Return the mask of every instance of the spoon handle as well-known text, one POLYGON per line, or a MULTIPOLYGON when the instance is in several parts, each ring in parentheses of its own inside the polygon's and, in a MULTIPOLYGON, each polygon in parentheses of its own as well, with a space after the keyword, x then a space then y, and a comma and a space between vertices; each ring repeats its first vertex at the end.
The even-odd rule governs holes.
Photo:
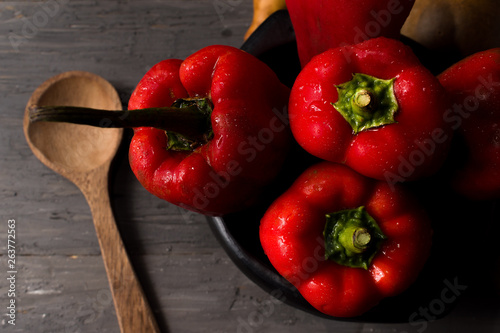
POLYGON ((119 325, 122 333, 156 333, 160 332, 153 314, 132 266, 117 227, 110 204, 108 185, 107 169, 100 172, 98 168, 94 173, 87 175, 86 179, 80 183, 80 187, 86 198, 90 207, 99 243, 113 298, 119 325))

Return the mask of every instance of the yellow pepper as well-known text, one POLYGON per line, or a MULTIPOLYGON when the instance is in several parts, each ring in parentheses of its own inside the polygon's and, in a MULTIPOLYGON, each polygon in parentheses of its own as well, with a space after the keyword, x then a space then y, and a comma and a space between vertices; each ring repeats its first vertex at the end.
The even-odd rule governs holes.
POLYGON ((282 9, 286 9, 286 0, 253 0, 253 19, 250 26, 244 36, 245 41, 257 28, 263 22, 272 14, 277 11, 282 9))

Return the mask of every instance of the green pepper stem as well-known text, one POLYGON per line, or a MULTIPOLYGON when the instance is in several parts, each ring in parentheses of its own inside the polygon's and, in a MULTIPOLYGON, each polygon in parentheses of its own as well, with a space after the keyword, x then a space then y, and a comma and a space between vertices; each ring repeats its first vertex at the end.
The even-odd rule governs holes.
POLYGON ((357 229, 353 235, 353 243, 356 248, 363 249, 363 251, 367 247, 371 240, 371 236, 368 230, 364 228, 359 228, 361 229, 357 229))
POLYGON ((373 103, 373 99, 371 94, 368 90, 364 89, 357 91, 354 97, 354 103, 355 103, 357 107, 364 109, 369 109, 369 105, 373 103))
POLYGON ((374 219, 368 213, 363 206, 353 209, 348 209, 332 213, 326 214, 326 221, 324 230, 325 250, 325 258, 332 260, 339 264, 350 267, 361 268, 367 269, 386 238, 374 219))
POLYGON ((366 250, 369 243, 371 239, 371 236, 367 228, 360 227, 356 226, 352 226, 346 228, 340 233, 339 238, 340 243, 344 246, 345 249, 353 253, 362 253, 366 250))
POLYGON ((354 73, 352 79, 337 86, 338 98, 333 105, 338 112, 342 115, 352 128, 354 134, 374 128, 391 124, 396 122, 394 117, 399 108, 398 102, 394 92, 394 86, 395 78, 388 80, 381 79, 360 73, 354 73))
POLYGON ((32 123, 41 121, 50 122, 64 122, 87 125, 105 128, 122 128, 145 127, 152 127, 181 134, 191 138, 202 138, 210 129, 209 115, 199 109, 198 105, 192 105, 180 107, 173 106, 169 107, 151 108, 131 110, 107 110, 68 106, 41 106, 33 105, 29 110, 29 118, 32 123))

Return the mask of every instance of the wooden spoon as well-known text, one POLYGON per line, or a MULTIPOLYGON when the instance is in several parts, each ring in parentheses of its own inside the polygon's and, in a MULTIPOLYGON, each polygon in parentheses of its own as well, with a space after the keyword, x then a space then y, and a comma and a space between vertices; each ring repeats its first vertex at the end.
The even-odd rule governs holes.
POLYGON ((52 105, 88 107, 110 110, 121 110, 122 106, 117 92, 109 82, 92 73, 77 71, 69 71, 51 78, 35 90, 26 107, 23 125, 27 141, 35 156, 48 167, 72 181, 81 190, 89 204, 108 277, 121 332, 128 333, 149 332, 159 332, 157 324, 130 262, 120 235, 111 209, 108 188, 108 178, 109 168, 122 139, 123 130, 116 128, 100 128, 83 125, 53 122, 44 122, 30 123, 28 108, 33 105, 52 105))

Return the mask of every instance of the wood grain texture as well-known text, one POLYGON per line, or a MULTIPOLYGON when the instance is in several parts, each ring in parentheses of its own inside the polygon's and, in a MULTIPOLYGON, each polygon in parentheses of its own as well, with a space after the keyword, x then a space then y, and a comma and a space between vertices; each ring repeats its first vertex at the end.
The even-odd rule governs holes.
POLYGON ((123 130, 114 128, 100 128, 63 123, 41 122, 30 122, 31 108, 35 106, 76 106, 110 110, 122 110, 122 105, 118 94, 112 85, 101 77, 87 71, 67 71, 48 79, 37 88, 31 96, 27 104, 23 121, 23 127, 26 139, 35 156, 44 164, 55 172, 65 177, 76 185, 83 193, 90 207, 97 236, 108 279, 119 326, 122 333, 159 333, 159 328, 130 261, 115 221, 109 197, 108 178, 111 163, 117 152, 123 137, 123 130))
POLYGON ((126 333, 158 333, 159 329, 156 320, 130 261, 115 221, 111 207, 108 192, 108 177, 109 165, 98 167, 87 175, 80 183, 80 187, 90 206, 99 243, 111 290, 121 332, 126 333))
MULTIPOLYGON (((0 331, 50 333, 87 332, 116 333, 119 328, 90 211, 84 196, 75 185, 45 167, 33 155, 24 138, 22 120, 25 105, 33 90, 51 76, 67 70, 84 70, 99 74, 113 83, 125 104, 133 88, 148 68, 159 61, 171 57, 182 58, 209 44, 240 46, 252 16, 252 2, 233 0, 111 0, 99 1, 83 0, 55 1, 60 7, 45 23, 40 13, 50 1, 0 1, 0 310, 0 331), (18 272, 16 282, 17 319, 15 327, 9 324, 6 309, 8 302, 6 272, 6 237, 8 219, 16 219, 18 272), (25 27, 39 18, 39 27, 31 33, 25 27), (22 37, 16 50, 11 41, 13 34, 22 37)), ((213 236, 203 216, 187 212, 154 197, 141 187, 131 172, 127 160, 127 146, 131 136, 130 131, 125 131, 125 138, 113 163, 110 175, 110 199, 117 224, 133 265, 163 332, 338 332, 342 333, 395 332, 469 332, 471 328, 486 333, 499 331, 499 306, 485 305, 474 311, 475 301, 459 303, 453 316, 431 323, 425 328, 414 323, 394 325, 351 323, 322 319, 291 308, 268 295, 241 273, 230 260, 213 236)))

